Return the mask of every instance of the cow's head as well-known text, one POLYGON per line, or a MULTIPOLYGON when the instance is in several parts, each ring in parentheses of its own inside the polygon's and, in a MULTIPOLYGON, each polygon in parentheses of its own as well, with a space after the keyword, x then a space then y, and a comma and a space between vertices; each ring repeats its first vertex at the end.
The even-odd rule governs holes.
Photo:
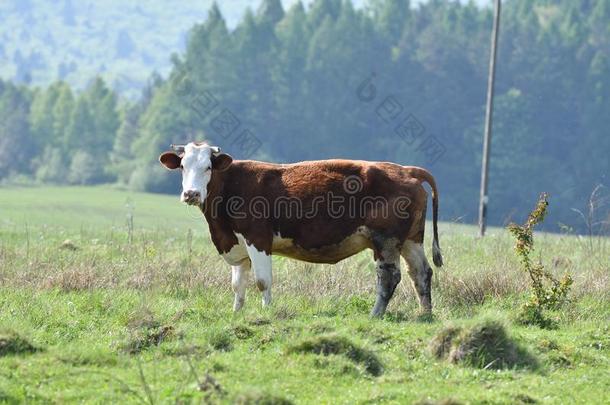
POLYGON ((205 143, 192 142, 185 145, 172 145, 173 151, 169 151, 164 153, 159 156, 160 163, 166 168, 170 170, 180 169, 182 172, 182 183, 183 189, 181 195, 181 201, 191 205, 201 205, 207 195, 207 187, 214 171, 223 171, 227 169, 232 162, 232 158, 227 154, 221 152, 219 147, 211 146, 205 143))

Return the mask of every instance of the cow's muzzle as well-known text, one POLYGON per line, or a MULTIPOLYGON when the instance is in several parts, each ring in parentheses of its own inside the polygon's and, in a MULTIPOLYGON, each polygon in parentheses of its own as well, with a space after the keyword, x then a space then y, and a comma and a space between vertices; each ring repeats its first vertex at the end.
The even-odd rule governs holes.
POLYGON ((187 190, 189 191, 184 191, 182 194, 181 200, 187 204, 190 205, 200 205, 201 203, 201 194, 199 191, 191 190, 187 190))

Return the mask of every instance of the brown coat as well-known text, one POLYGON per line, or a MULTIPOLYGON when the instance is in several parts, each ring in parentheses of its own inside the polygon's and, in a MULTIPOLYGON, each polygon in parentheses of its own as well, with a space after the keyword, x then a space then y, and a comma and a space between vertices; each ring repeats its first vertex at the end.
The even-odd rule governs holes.
MULTIPOLYGON (((213 243, 221 254, 229 252, 238 242, 236 234, 242 235, 247 243, 268 254, 277 254, 318 263, 335 263, 365 248, 373 248, 376 258, 382 257, 384 241, 393 240, 401 247, 406 239, 419 244, 423 242, 426 212, 427 194, 421 183, 429 182, 433 193, 433 224, 434 240, 438 245, 438 195, 434 178, 423 168, 397 165, 392 163, 343 160, 325 160, 286 164, 274 164, 255 161, 234 161, 225 171, 213 171, 205 201, 201 208, 208 222, 213 243)), ((434 260, 436 265, 441 265, 440 253, 434 260)))

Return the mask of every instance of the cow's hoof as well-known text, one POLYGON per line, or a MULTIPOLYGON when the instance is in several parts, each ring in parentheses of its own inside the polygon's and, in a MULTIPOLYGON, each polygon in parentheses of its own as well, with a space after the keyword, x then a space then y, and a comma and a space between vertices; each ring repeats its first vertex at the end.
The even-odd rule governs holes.
POLYGON ((236 298, 234 302, 233 308, 233 312, 238 312, 243 308, 245 299, 238 299, 236 298))
POLYGON ((385 309, 374 308, 371 312, 370 315, 371 318, 381 318, 383 317, 385 313, 385 309))

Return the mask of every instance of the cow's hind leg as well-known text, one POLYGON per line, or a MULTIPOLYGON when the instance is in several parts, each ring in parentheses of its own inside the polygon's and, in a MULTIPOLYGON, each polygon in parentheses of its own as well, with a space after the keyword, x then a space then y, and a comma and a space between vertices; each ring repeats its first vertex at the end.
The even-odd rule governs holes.
POLYGON ((431 293, 431 282, 433 271, 426 258, 424 249, 421 243, 417 243, 410 241, 406 241, 402 248, 401 253, 408 266, 408 272, 415 290, 418 296, 420 307, 426 312, 431 312, 432 308, 431 293))
POLYGON ((255 281, 258 289, 263 293, 262 303, 263 307, 271 305, 272 268, 272 262, 271 255, 266 254, 264 251, 258 251, 254 245, 248 245, 247 248, 248 255, 251 261, 255 276, 255 281))
POLYGON ((400 261, 400 252, 398 248, 395 244, 389 243, 380 251, 376 252, 377 291, 376 301, 370 316, 379 317, 383 316, 397 286, 401 282, 400 261))
POLYGON ((243 306, 245 301, 246 290, 249 271, 250 273, 251 263, 250 259, 245 259, 241 264, 236 266, 232 266, 232 287, 235 294, 233 310, 236 312, 240 310, 243 306))

